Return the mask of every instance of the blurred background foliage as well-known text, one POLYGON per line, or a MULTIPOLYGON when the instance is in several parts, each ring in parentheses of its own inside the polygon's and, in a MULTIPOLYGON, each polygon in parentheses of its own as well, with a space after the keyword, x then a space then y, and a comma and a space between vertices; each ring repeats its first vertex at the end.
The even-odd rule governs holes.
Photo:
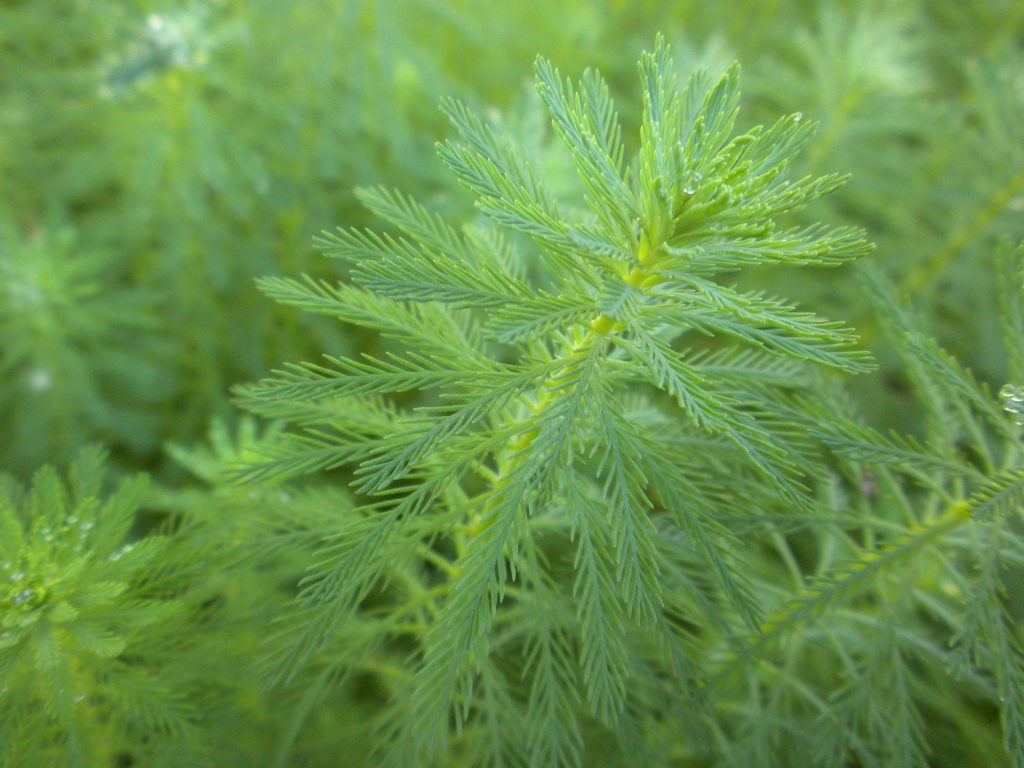
MULTIPOLYGON (((449 131, 436 104, 451 95, 482 109, 538 154, 568 197, 577 184, 565 157, 551 149, 550 130, 529 86, 530 64, 542 52, 569 74, 594 65, 609 79, 628 132, 639 125, 635 60, 661 30, 674 47, 681 74, 702 66, 716 74, 737 58, 744 65, 744 126, 798 110, 821 127, 795 174, 850 171, 851 183, 801 218, 866 226, 879 247, 871 259, 898 284, 942 342, 995 390, 1009 378, 994 321, 992 253, 999 237, 1024 238, 1024 5, 1019 0, 870 2, 649 0, 213 0, 201 2, 122 0, 4 0, 0 19, 0 468, 24 479, 43 463, 64 465, 87 443, 108 445, 116 475, 144 469, 158 480, 153 510, 184 509, 213 526, 223 546, 209 563, 253 562, 245 542, 259 537, 272 556, 259 581, 209 572, 185 601, 234 632, 197 639, 207 660, 257 647, 263 619, 279 612, 325 522, 322 510, 345 500, 282 491, 237 489, 222 484, 226 465, 272 436, 240 421, 230 402, 231 385, 260 377, 280 362, 357 351, 364 340, 327 321, 275 305, 256 290, 253 279, 265 275, 328 275, 333 268, 309 246, 319 230, 366 221, 352 189, 373 183, 399 188, 450 214, 473 216, 469 201, 434 158, 433 144, 449 131), (302 527, 288 534, 274 528, 274 506, 287 502, 302 527)), ((241 666, 227 669, 210 663, 187 677, 207 675, 205 756, 232 754, 233 765, 263 764, 256 756, 278 748, 281 764, 318 765, 318 750, 361 749, 361 734, 338 732, 336 718, 320 729, 300 686, 280 700, 266 699, 241 666), (300 752, 275 711, 281 700, 308 726, 300 752), (242 721, 251 741, 230 740, 242 721)), ((882 367, 850 385, 873 426, 915 432, 918 416, 896 357, 883 343, 852 271, 776 271, 750 280, 860 328, 882 367)), ((359 685, 338 690, 332 712, 354 706, 359 685)))

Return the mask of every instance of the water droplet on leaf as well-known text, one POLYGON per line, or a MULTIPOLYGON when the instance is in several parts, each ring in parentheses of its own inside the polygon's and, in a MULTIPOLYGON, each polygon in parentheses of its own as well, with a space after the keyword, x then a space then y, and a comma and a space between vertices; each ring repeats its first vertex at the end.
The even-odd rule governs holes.
POLYGON ((52 377, 49 372, 44 369, 37 369, 28 374, 27 380, 27 386, 30 391, 35 392, 43 392, 51 388, 53 381, 52 377))
POLYGON ((14 595, 11 601, 13 606, 15 607, 24 605, 35 599, 37 592, 33 589, 24 589, 14 595))
POLYGON ((1004 411, 1013 415, 1014 422, 1019 425, 1024 425, 1024 387, 1012 384, 1006 384, 999 390, 999 395, 1003 405, 1004 411))

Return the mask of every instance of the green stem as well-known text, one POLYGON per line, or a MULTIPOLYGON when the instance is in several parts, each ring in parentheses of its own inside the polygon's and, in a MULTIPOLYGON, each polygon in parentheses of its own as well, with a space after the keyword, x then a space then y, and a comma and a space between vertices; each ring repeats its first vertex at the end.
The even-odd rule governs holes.
POLYGON ((1014 197, 1024 189, 1024 171, 1021 171, 1004 186, 994 193, 986 205, 982 207, 968 223, 958 229, 943 248, 936 252, 925 262, 910 272, 903 284, 904 291, 909 295, 915 295, 921 291, 976 237, 984 230, 987 226, 1009 203, 1014 197))

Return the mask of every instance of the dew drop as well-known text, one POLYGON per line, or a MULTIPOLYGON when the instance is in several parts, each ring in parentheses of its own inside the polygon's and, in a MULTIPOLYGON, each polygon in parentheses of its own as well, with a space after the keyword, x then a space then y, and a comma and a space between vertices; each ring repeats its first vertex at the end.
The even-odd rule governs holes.
POLYGON ((999 394, 1004 410, 1008 413, 1013 415, 1014 422, 1019 425, 1024 425, 1024 387, 1012 384, 1006 384, 1000 389, 999 394))
POLYGON ((130 552, 134 549, 134 544, 126 544, 106 558, 110 562, 114 562, 118 561, 126 554, 130 552))
POLYGON ((15 594, 11 600, 13 606, 17 607, 27 604, 35 598, 37 593, 34 589, 24 589, 15 594))
POLYGON ((26 383, 29 390, 33 392, 43 392, 48 390, 52 387, 53 381, 51 374, 47 370, 39 368, 28 374, 26 383))
POLYGON ((1006 384, 1001 388, 999 393, 1001 398, 1005 401, 1020 402, 1024 402, 1024 388, 1011 384, 1006 384))
POLYGON ((803 118, 803 113, 801 112, 796 112, 793 116, 793 121, 796 123, 800 122, 803 118))

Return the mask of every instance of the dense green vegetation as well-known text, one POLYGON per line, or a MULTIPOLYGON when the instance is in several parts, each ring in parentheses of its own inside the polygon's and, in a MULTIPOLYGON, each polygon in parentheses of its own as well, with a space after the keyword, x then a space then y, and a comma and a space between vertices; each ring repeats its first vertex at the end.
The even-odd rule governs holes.
POLYGON ((1024 537, 1024 8, 1018 2, 460 2, 456 0, 143 2, 11 1, 0 8, 0 685, 0 766, 845 766, 1024 766, 1024 537))

